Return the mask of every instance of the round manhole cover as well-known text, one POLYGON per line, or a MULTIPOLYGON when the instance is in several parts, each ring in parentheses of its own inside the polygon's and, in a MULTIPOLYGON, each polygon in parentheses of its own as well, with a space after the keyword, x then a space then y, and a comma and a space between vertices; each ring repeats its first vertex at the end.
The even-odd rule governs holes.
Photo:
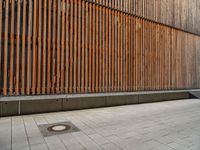
POLYGON ((54 125, 47 128, 49 130, 47 131, 60 132, 65 131, 70 129, 71 127, 68 125, 64 125, 60 124, 58 125, 54 125))

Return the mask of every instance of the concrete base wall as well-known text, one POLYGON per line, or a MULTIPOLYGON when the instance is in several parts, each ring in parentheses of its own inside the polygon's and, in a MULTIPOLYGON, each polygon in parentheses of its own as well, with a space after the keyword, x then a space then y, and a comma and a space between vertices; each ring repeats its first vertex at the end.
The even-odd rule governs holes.
POLYGON ((161 93, 150 93, 146 92, 148 93, 142 93, 117 95, 118 94, 106 95, 98 95, 97 93, 97 96, 88 94, 83 96, 78 97, 80 96, 62 97, 56 97, 45 99, 41 97, 41 99, 29 99, 29 98, 21 100, 11 101, 7 100, 4 96, 4 99, 0 101, 0 115, 3 116, 20 115, 38 113, 52 112, 61 111, 75 110, 82 109, 96 108, 103 107, 117 106, 122 105, 137 104, 153 102, 167 101, 172 100, 186 99, 190 98, 190 93, 188 92, 175 92, 169 93, 165 92, 161 93))

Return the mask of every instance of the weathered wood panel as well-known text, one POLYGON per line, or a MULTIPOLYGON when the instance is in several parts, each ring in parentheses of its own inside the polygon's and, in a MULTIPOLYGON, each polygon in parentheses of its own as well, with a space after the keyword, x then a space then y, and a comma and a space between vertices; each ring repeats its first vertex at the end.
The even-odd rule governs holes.
MULTIPOLYGON (((2 90, 3 82, 3 67, 2 62, 3 60, 2 55, 3 51, 2 42, 3 44, 2 35, 2 28, 3 24, 1 23, 0 23, 0 88, 1 94, 2 92, 3 88, 2 90)), ((0 22, 1 22, 2 22, 2 17, 3 13, 1 12, 3 12, 3 8, 2 1, 0 1, 0 22)))
MULTIPOLYGON (((104 3, 105 0, 100 0, 98 1, 92 0, 92 2, 101 5, 127 13, 155 21, 165 24, 191 32, 200 34, 200 30, 199 28, 200 24, 199 20, 200 16, 199 17, 200 11, 200 4, 199 0, 119 0, 117 1, 117 5, 111 5, 112 2, 113 4, 113 0, 107 1, 104 3)), ((90 1, 91 3, 91 0, 84 0, 86 1, 90 1)))
POLYGON ((150 0, 107 1, 101 0, 96 1, 76 0, 60 0, 56 1, 48 0, 41 1, 37 0, 16 1, 12 0, 2 0, 0 4, 0 87, 1 95, 28 95, 43 94, 111 92, 116 92, 160 90, 187 89, 200 88, 200 64, 199 60, 200 50, 200 37, 198 34, 199 28, 196 27, 196 21, 200 22, 195 16, 199 10, 196 6, 200 6, 198 2, 194 0, 188 5, 186 0, 150 0), (197 34, 189 33, 188 29, 192 29, 197 34))

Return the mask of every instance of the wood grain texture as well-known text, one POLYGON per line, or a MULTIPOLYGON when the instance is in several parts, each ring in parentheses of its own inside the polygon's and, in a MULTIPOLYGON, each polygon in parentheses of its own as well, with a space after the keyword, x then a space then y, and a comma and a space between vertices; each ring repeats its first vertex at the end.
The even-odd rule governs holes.
POLYGON ((10 77, 9 81, 10 79, 9 84, 9 94, 12 95, 13 93, 13 83, 14 67, 14 40, 15 42, 14 37, 15 34, 14 33, 15 15, 14 17, 15 13, 15 1, 13 0, 11 2, 11 9, 10 7, 11 13, 11 26, 10 41, 10 71, 9 73, 10 77))
POLYGON ((52 0, 48 0, 48 15, 47 19, 48 17, 47 37, 48 37, 47 40, 47 54, 48 52, 47 57, 47 88, 46 86, 47 90, 47 94, 50 94, 51 92, 51 70, 52 58, 51 60, 52 52, 52 37, 51 28, 52 24, 51 26, 52 22, 52 0))
POLYGON ((3 73, 3 94, 6 95, 7 95, 7 85, 8 77, 7 79, 8 75, 7 77, 8 72, 7 74, 8 68, 8 31, 9 15, 9 0, 6 0, 5 3, 5 21, 4 23, 5 27, 4 31, 5 29, 4 34, 4 50, 3 55, 4 53, 3 57, 4 63, 3 62, 4 67, 2 68, 4 68, 3 73))
POLYGON ((47 64, 46 61, 47 63, 46 59, 47 61, 46 55, 47 57, 46 53, 47 55, 47 9, 48 11, 47 6, 47 0, 44 0, 43 2, 43 6, 45 11, 43 11, 43 21, 42 26, 43 26, 42 45, 42 94, 45 94, 46 92, 46 72, 47 64))
POLYGON ((61 75, 60 68, 60 50, 61 52, 60 45, 60 41, 61 29, 61 25, 60 27, 61 23, 61 0, 57 0, 57 4, 56 6, 57 8, 56 21, 57 26, 56 30, 57 28, 56 33, 56 93, 58 93, 59 95, 60 91, 60 73, 61 75))
MULTIPOLYGON (((4 81, 3 76, 3 70, 2 59, 3 61, 2 56, 3 51, 2 40, 3 42, 2 37, 2 28, 3 24, 1 23, 0 24, 0 91, 2 94, 3 90, 3 79, 4 81)), ((2 19, 2 14, 3 16, 2 11, 3 13, 2 1, 0 1, 0 22, 3 22, 2 19)))
POLYGON ((32 39, 33 37, 32 41, 33 39, 32 46, 32 92, 33 96, 35 94, 36 82, 36 36, 37 36, 36 32, 37 28, 36 29, 37 21, 37 12, 36 14, 37 10, 37 2, 38 1, 34 0, 33 5, 33 35, 32 39))
POLYGON ((66 0, 65 3, 66 3, 65 8, 65 26, 66 24, 65 29, 66 32, 65 37, 65 55, 64 53, 65 57, 65 71, 64 69, 65 75, 65 93, 68 93, 69 87, 69 34, 70 36, 69 31, 69 0, 66 0))
POLYGON ((20 26, 21 18, 20 14, 21 10, 21 2, 19 1, 17 1, 17 16, 16 20, 17 19, 16 34, 16 67, 15 82, 16 80, 15 87, 15 94, 17 95, 21 94, 19 92, 20 76, 20 49, 21 51, 20 46, 20 42, 21 44, 20 37, 20 26))
POLYGON ((37 94, 39 94, 41 93, 41 60, 42 44, 42 2, 39 0, 38 1, 38 7, 37 14, 38 18, 37 27, 37 90, 36 88, 37 94))
POLYGON ((31 57, 32 59, 31 52, 32 50, 31 45, 33 41, 32 36, 33 32, 32 31, 33 27, 32 29, 33 25, 33 16, 32 18, 33 12, 33 2, 30 0, 29 0, 28 5, 28 30, 27 45, 27 69, 26 78, 27 76, 26 85, 27 85, 26 88, 26 94, 29 95, 31 91, 30 92, 31 88, 31 71, 32 69, 31 64, 32 62, 31 57))
POLYGON ((0 2, 0 70, 0 87, 1 95, 7 96, 12 95, 28 95, 72 93, 92 93, 115 92, 141 91, 162 90, 193 89, 200 88, 200 42, 199 29, 196 25, 200 23, 200 19, 196 17, 200 5, 197 0, 191 0, 191 4, 187 4, 187 0, 126 0, 128 1, 120 0, 113 1, 97 0, 90 1, 84 0, 47 0, 41 1, 39 0, 13 1, 4 0, 0 2), (194 32, 195 34, 187 32, 189 31, 194 32))
MULTIPOLYGON (((116 5, 112 5, 112 3, 117 1, 112 0, 108 2, 104 3, 105 0, 101 0, 99 1, 92 1, 93 3, 105 6, 106 7, 118 10, 127 13, 141 17, 161 23, 184 30, 191 32, 200 34, 200 27, 199 29, 200 23, 199 15, 200 13, 200 2, 197 0, 117 0, 118 4, 116 5)), ((85 1, 89 1, 91 0, 87 0, 85 1)))
POLYGON ((26 48, 26 27, 27 29, 26 20, 26 15, 27 15, 26 11, 27 1, 25 0, 23 2, 22 8, 23 6, 22 12, 23 16, 22 17, 22 46, 21 50, 22 48, 21 61, 21 94, 24 95, 25 93, 25 78, 26 80, 25 76, 26 78, 25 71, 25 66, 26 66, 25 62, 26 58, 25 54, 26 48))

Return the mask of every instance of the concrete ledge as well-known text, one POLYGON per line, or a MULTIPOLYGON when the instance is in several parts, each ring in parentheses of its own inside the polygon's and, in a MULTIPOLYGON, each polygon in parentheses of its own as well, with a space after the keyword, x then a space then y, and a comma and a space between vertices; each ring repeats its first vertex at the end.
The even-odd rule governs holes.
POLYGON ((7 102, 8 101, 4 102, 1 102, 0 105, 1 109, 0 107, 1 113, 0 117, 1 116, 8 116, 17 115, 18 113, 19 108, 19 104, 18 101, 11 101, 7 102))
POLYGON ((104 105, 108 107, 111 106, 116 106, 123 105, 134 104, 138 104, 138 95, 128 95, 124 96, 110 96, 106 97, 106 105, 104 105))
POLYGON ((149 94, 145 94, 139 95, 139 103, 144 103, 155 102, 166 101, 175 100, 186 99, 190 98, 190 96, 189 92, 180 92, 176 93, 161 93, 149 94))
POLYGON ((178 93, 172 93, 174 94, 170 93, 165 93, 164 96, 164 100, 179 100, 183 99, 190 98, 190 93, 188 92, 182 92, 178 93))
POLYGON ((163 94, 159 93, 160 94, 154 93, 156 94, 145 94, 139 95, 139 99, 138 97, 139 101, 139 103, 156 102, 163 101, 164 99, 164 94, 162 93, 163 94))
POLYGON ((20 106, 20 112, 18 113, 22 114, 26 114, 39 113, 51 112, 60 111, 62 110, 62 99, 51 99, 53 100, 48 100, 44 101, 40 100, 35 100, 21 101, 20 106))
POLYGON ((63 103, 62 110, 71 110, 84 109, 93 108, 104 107, 105 105, 105 97, 84 97, 82 98, 73 98, 63 99, 63 103))
POLYGON ((135 104, 147 103, 152 102, 156 102, 172 100, 186 99, 190 98, 190 92, 184 91, 163 91, 165 92, 158 91, 154 91, 156 92, 150 91, 152 92, 143 92, 121 93, 114 93, 92 94, 79 94, 69 95, 39 96, 31 96, 27 96, 15 97, 15 101, 13 97, 1 97, 0 100, 0 115, 3 116, 8 116, 25 114, 40 113, 48 112, 63 111, 71 110, 84 109, 104 107, 124 105, 135 104))
POLYGON ((153 94, 173 93, 193 92, 200 92, 200 89, 193 89, 189 90, 172 90, 154 91, 149 91, 131 92, 125 92, 107 93, 97 93, 79 94, 66 94, 44 95, 25 96, 0 96, 0 102, 3 101, 18 101, 35 100, 40 100, 55 99, 59 99, 74 98, 91 97, 99 97, 116 96, 133 95, 153 94))

